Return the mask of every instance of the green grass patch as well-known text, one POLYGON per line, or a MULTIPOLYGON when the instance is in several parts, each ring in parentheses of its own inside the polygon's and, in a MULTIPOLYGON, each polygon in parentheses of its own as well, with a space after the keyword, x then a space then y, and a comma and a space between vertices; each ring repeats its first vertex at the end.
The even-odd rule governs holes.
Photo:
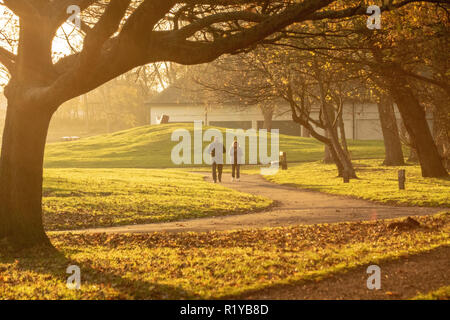
POLYGON ((172 221, 183 219, 239 214, 265 209, 272 204, 271 200, 239 192, 217 185, 212 184, 204 181, 202 176, 178 170, 154 169, 46 169, 44 175, 44 190, 43 195, 44 224, 47 230, 62 230, 92 227, 172 221))
MULTIPOLYGON (((179 143, 171 141, 172 132, 178 129, 187 129, 191 134, 193 147, 193 125, 185 124, 168 124, 139 127, 115 133, 91 137, 73 142, 52 143, 47 145, 45 157, 45 167, 50 168, 159 168, 178 167, 171 162, 171 154, 173 147, 179 143)), ((288 161, 295 162, 316 161, 323 158, 324 145, 314 139, 284 135, 280 135, 280 150, 288 152, 288 161)), ((349 141, 351 153, 354 158, 379 158, 384 156, 383 141, 349 141)), ((208 129, 218 129, 224 132, 225 128, 203 127, 204 131, 208 129)), ((203 147, 206 147, 209 143, 205 141, 203 147)), ((191 165, 182 165, 186 167, 191 165)))
POLYGON ((334 164, 324 164, 320 162, 306 163, 291 165, 287 171, 279 171, 276 175, 264 177, 275 183, 289 185, 333 194, 349 196, 390 204, 438 207, 450 207, 450 179, 422 178, 420 166, 414 165, 399 167, 389 167, 381 165, 382 160, 355 160, 354 163, 359 179, 354 179, 348 184, 344 184, 342 178, 337 177, 337 170, 334 164), (406 190, 398 190, 398 169, 406 169, 406 190))
POLYGON ((413 298, 413 300, 450 300, 450 286, 446 286, 442 287, 437 290, 430 292, 426 294, 420 294, 413 298))
POLYGON ((0 297, 5 299, 204 299, 228 297, 278 284, 295 283, 307 279, 319 279, 332 273, 344 272, 361 265, 374 264, 431 250, 438 247, 450 244, 450 216, 445 214, 417 218, 423 227, 405 232, 388 227, 388 221, 345 223, 329 225, 302 226, 225 232, 195 233, 154 233, 149 235, 63 234, 51 234, 51 240, 60 251, 60 255, 51 255, 39 248, 15 254, 0 248, 0 297), (66 288, 66 269, 70 264, 81 267, 81 290, 70 290, 66 288))

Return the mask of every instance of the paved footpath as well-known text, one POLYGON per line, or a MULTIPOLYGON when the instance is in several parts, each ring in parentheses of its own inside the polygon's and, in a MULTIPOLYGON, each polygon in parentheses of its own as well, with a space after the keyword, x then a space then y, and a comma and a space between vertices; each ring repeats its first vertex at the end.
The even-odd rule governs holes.
MULTIPOLYGON (((194 219, 174 222, 87 229, 72 232, 93 233, 149 233, 158 231, 175 232, 185 232, 189 231, 198 232, 229 230, 308 224, 331 223, 393 218, 405 216, 424 215, 432 214, 449 208, 433 208, 411 207, 389 206, 352 198, 299 189, 293 187, 278 185, 270 182, 258 175, 244 175, 239 182, 231 183, 228 179, 221 184, 225 186, 243 192, 266 197, 275 200, 275 206, 264 211, 256 213, 194 219)), ((211 181, 210 177, 205 175, 205 179, 211 181)))

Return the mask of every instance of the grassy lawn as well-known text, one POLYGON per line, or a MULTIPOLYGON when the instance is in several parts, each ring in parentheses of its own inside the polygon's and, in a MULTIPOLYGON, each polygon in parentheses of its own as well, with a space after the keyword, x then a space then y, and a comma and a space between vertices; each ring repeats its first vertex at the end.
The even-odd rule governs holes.
POLYGON ((226 297, 277 284, 294 283, 306 279, 320 279, 329 274, 339 272, 370 263, 378 264, 384 261, 428 251, 441 246, 450 245, 450 217, 447 213, 419 218, 422 228, 405 231, 389 228, 387 221, 379 221, 308 226, 302 226, 228 232, 196 233, 156 233, 148 235, 94 235, 50 234, 53 243, 59 249, 60 254, 51 254, 41 249, 36 249, 14 254, 0 248, 0 299, 144 299, 217 298, 226 297), (81 267, 82 290, 70 290, 66 288, 66 268, 71 264, 81 267))
MULTIPOLYGON (((98 234, 50 233, 50 238, 60 253, 51 252, 38 248, 13 254, 0 246, 0 299, 198 299, 227 298, 274 285, 294 283, 307 279, 321 280, 324 276, 349 270, 362 265, 396 259, 450 245, 450 214, 442 214, 418 218, 423 227, 407 231, 388 228, 389 221, 377 221, 204 233, 98 234), (70 264, 81 267, 82 290, 66 289, 66 269, 70 264)), ((170 141, 171 131, 184 127, 192 131, 192 126, 173 124, 137 128, 113 134, 88 138, 75 142, 49 144, 46 151, 43 204, 46 230, 67 230, 91 227, 160 222, 249 212, 263 210, 272 204, 271 200, 237 192, 222 186, 204 182, 202 177, 184 170, 155 168, 171 167, 170 154, 175 142, 170 141)), ((323 157, 323 145, 312 139, 281 136, 280 149, 288 152, 289 161, 317 161, 290 165, 288 170, 266 178, 271 181, 335 194, 352 196, 385 203, 424 206, 450 206, 450 180, 421 178, 419 166, 407 166, 407 191, 397 191, 397 168, 382 167, 380 163, 384 153, 383 142, 350 142, 352 156, 355 161, 359 178, 346 185, 336 175, 336 167, 316 162, 323 157)), ((448 297, 448 286, 417 297, 421 299, 448 297)), ((256 174, 257 168, 248 168, 248 172, 256 174)))
POLYGON ((450 207, 450 179, 422 178, 419 165, 413 165, 401 167, 387 167, 381 165, 382 160, 355 160, 354 162, 359 179, 353 180, 348 184, 344 184, 341 178, 337 177, 337 171, 335 165, 324 164, 320 162, 306 163, 291 165, 287 171, 280 171, 275 175, 265 177, 270 181, 280 184, 292 185, 300 188, 304 188, 339 195, 346 195, 379 202, 383 203, 416 206, 450 207), (406 169, 406 190, 398 190, 398 169, 406 169))
POLYGON ((159 222, 201 217, 243 213, 261 210, 271 205, 272 201, 264 198, 241 193, 221 186, 204 182, 202 176, 178 170, 136 169, 46 169, 44 175, 44 196, 43 200, 44 216, 44 223, 47 230, 76 229, 90 227, 159 222))
MULTIPOLYGON (((193 125, 183 124, 169 124, 162 125, 145 126, 115 133, 87 138, 74 142, 65 142, 48 144, 46 150, 45 167, 50 168, 159 168, 176 167, 171 161, 171 151, 178 142, 171 141, 171 133, 177 129, 186 129, 190 131, 193 138, 193 125)), ((294 162, 316 161, 323 158, 324 145, 311 138, 304 138, 284 135, 280 135, 280 150, 288 152, 288 161, 294 162)), ((384 156, 384 147, 382 141, 349 141, 350 148, 353 158, 379 158, 384 156)), ((205 131, 214 127, 204 127, 205 131)), ((208 142, 204 142, 204 147, 208 146, 208 142)), ((223 128, 215 128, 223 131, 223 128)))

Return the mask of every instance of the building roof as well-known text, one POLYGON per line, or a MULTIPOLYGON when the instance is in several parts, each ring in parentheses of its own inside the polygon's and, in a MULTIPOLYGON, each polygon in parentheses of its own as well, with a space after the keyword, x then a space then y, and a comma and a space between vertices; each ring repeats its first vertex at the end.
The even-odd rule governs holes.
POLYGON ((172 85, 152 98, 147 101, 146 100, 146 104, 155 105, 171 105, 202 104, 206 102, 204 97, 200 96, 197 90, 191 90, 178 84, 172 85))
POLYGON ((177 82, 155 96, 146 101, 147 105, 169 106, 190 105, 206 105, 211 104, 225 106, 233 105, 236 106, 243 105, 243 103, 238 97, 234 97, 215 91, 214 92, 196 83, 192 80, 187 78, 180 78, 177 82))

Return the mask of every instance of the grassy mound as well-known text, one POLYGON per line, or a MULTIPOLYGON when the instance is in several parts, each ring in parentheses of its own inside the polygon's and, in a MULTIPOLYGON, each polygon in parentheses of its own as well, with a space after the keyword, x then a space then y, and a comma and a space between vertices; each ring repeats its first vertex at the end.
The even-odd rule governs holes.
MULTIPOLYGON (((45 167, 50 168, 157 168, 176 167, 171 160, 171 151, 178 142, 171 141, 172 132, 177 129, 186 129, 190 131, 193 138, 193 124, 168 124, 162 125, 146 126, 110 134, 86 138, 79 141, 49 144, 46 151, 45 167)), ((288 152, 288 161, 293 162, 318 161, 323 157, 323 145, 313 138, 304 138, 284 135, 280 135, 280 150, 288 152)), ((384 154, 383 141, 350 141, 350 148, 353 158, 382 158, 384 154)), ((214 127, 204 127, 205 131, 214 127)), ((204 142, 204 147, 208 146, 208 142, 204 142)), ((224 128, 215 128, 224 131, 224 128)))

